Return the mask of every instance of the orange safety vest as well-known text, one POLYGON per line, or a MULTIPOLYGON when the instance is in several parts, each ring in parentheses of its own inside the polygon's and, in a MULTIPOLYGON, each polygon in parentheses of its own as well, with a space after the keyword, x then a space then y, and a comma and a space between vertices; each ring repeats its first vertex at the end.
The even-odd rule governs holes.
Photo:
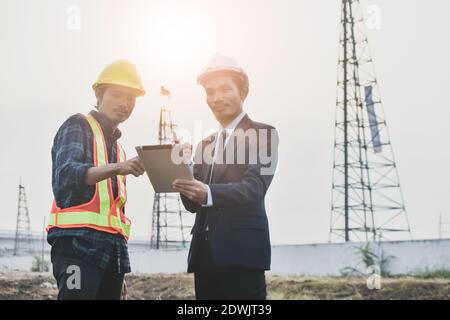
MULTIPOLYGON (((96 183, 94 196, 90 201, 84 204, 62 209, 57 207, 55 199, 53 203, 50 216, 50 221, 47 227, 47 231, 54 227, 61 228, 77 228, 84 227, 114 234, 118 233, 122 235, 128 240, 130 233, 131 222, 124 214, 123 209, 127 199, 126 188, 126 181, 125 176, 117 175, 118 195, 114 200, 111 178, 106 179, 96 183)), ((102 166, 108 164, 108 158, 107 149, 103 133, 101 127, 92 115, 87 114, 86 118, 93 132, 93 153, 95 166, 102 166)), ((117 162, 125 161, 125 154, 119 143, 117 143, 117 162)))

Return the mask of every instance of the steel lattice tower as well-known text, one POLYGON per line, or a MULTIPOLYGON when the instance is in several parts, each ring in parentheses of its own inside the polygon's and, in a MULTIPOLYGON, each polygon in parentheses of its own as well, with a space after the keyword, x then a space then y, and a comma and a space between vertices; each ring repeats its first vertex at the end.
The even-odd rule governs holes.
POLYGON ((366 241, 393 240, 412 236, 402 194, 397 168, 381 101, 368 41, 365 31, 365 25, 359 0, 342 0, 341 28, 335 123, 335 134, 330 231, 330 241, 366 241))
MULTIPOLYGON (((152 226, 150 244, 150 248, 155 249, 165 249, 186 248, 189 241, 192 216, 190 213, 184 210, 178 193, 155 193, 153 205, 152 226)), ((159 144, 174 144, 180 142, 176 132, 176 124, 173 123, 172 110, 163 107, 160 109, 159 132, 159 144)), ((161 95, 169 98, 171 93, 161 86, 161 95)))
POLYGON ((14 247, 14 256, 18 255, 22 253, 33 253, 32 237, 31 233, 30 224, 30 220, 25 190, 25 188, 20 182, 19 187, 18 210, 17 216, 16 229, 14 247))

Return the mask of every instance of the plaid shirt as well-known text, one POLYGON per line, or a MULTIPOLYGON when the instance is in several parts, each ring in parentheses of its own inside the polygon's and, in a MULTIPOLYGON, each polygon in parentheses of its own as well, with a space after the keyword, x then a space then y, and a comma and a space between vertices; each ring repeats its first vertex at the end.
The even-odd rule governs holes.
MULTIPOLYGON (((94 196, 96 186, 89 186, 84 181, 88 169, 94 167, 93 146, 93 136, 91 128, 83 115, 77 113, 65 121, 56 134, 52 149, 52 184, 53 192, 57 206, 61 208, 66 208, 86 203, 94 196)), ((49 232, 47 238, 48 243, 53 247, 58 239, 64 236, 62 254, 81 259, 99 267, 105 269, 112 258, 117 259, 118 273, 131 273, 127 244, 123 236, 119 234, 112 234, 88 228, 52 228, 49 232), (67 242, 69 236, 71 241, 67 242)), ((119 129, 114 130, 107 119, 101 114, 94 110, 89 113, 98 121, 103 131, 107 148, 109 164, 117 162, 116 142, 122 134, 119 129)), ((114 197, 118 196, 117 177, 111 177, 114 197)))

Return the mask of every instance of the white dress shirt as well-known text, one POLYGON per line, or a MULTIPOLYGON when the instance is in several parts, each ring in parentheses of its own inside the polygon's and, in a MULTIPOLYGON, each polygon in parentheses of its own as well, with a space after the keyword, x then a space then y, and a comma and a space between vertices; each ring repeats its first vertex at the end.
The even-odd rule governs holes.
MULTIPOLYGON (((223 128, 220 124, 216 137, 216 144, 215 144, 212 165, 210 176, 211 178, 213 173, 214 167, 214 162, 216 161, 218 145, 219 145, 219 139, 221 132, 225 129, 227 134, 227 135, 223 148, 224 151, 229 140, 235 129, 240 122, 244 117, 246 114, 243 110, 226 128, 223 128)), ((204 207, 209 207, 213 206, 213 201, 210 189, 208 184, 206 184, 208 195, 206 204, 201 205, 204 207)))

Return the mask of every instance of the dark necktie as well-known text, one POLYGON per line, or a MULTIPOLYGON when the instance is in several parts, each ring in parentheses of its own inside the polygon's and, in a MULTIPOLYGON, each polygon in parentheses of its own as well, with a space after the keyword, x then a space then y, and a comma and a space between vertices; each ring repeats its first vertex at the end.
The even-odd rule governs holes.
MULTIPOLYGON (((212 164, 210 165, 208 177, 209 177, 208 182, 210 185, 213 177, 214 165, 214 164, 217 159, 219 156, 223 157, 223 152, 225 148, 225 144, 227 136, 227 132, 224 128, 220 133, 219 138, 219 144, 217 144, 217 140, 215 146, 213 155, 215 155, 215 158, 212 164)), ((204 230, 205 234, 205 239, 209 238, 208 237, 207 233, 209 229, 207 222, 207 216, 205 216, 205 219, 204 224, 202 230, 204 230)))
POLYGON ((210 185, 211 182, 213 177, 214 165, 218 157, 222 157, 222 164, 223 162, 223 158, 225 146, 225 144, 227 137, 227 133, 226 129, 222 129, 218 138, 219 142, 217 145, 217 141, 214 150, 214 160, 210 167, 209 173, 208 177, 210 178, 207 180, 210 185))

